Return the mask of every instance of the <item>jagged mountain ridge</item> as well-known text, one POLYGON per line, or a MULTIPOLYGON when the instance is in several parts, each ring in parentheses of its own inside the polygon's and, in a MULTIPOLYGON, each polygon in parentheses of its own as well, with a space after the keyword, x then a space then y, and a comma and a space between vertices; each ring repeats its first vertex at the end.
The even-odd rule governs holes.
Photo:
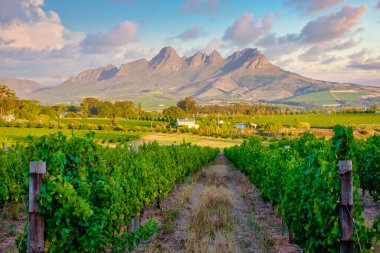
POLYGON ((275 101, 313 92, 334 89, 368 89, 364 86, 328 82, 310 79, 284 70, 274 65, 257 49, 248 48, 234 53, 225 59, 217 51, 207 54, 199 52, 189 57, 180 57, 172 46, 162 48, 159 53, 150 60, 142 59, 123 64, 118 68, 113 65, 83 71, 76 76, 69 79, 61 85, 31 93, 29 97, 38 99, 46 103, 71 102, 79 101, 84 97, 95 97, 106 100, 116 100, 149 97, 159 97, 163 99, 172 100, 187 96, 193 96, 202 102, 223 101, 255 101, 262 100, 275 101))

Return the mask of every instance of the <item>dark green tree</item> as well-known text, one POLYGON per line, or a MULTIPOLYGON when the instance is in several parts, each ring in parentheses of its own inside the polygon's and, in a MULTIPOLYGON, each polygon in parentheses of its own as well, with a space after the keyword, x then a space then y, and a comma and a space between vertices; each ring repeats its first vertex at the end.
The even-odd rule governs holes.
POLYGON ((177 106, 186 112, 190 114, 193 114, 197 112, 197 105, 195 99, 192 97, 187 97, 184 99, 182 99, 178 101, 177 106))

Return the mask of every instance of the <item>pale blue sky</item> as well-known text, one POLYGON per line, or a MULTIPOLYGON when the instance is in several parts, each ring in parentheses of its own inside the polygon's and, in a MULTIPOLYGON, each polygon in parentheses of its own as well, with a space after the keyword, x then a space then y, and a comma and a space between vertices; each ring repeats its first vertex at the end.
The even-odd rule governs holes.
POLYGON ((380 0, 283 0, 271 1, 249 0, 66 0, 1 0, 0 5, 0 76, 27 78, 38 81, 45 85, 58 84, 67 78, 85 69, 111 64, 117 65, 139 58, 152 58, 163 46, 172 45, 180 55, 190 55, 198 51, 219 50, 225 57, 235 51, 248 47, 257 47, 266 54, 269 60, 283 68, 309 77, 333 81, 380 85, 380 33, 378 32, 380 23, 380 0))

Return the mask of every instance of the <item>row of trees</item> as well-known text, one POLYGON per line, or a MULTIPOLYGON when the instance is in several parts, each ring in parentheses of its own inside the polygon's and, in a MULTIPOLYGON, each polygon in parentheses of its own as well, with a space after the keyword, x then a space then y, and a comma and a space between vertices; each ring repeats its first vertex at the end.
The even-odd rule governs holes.
POLYGON ((154 112, 147 112, 142 109, 141 104, 136 106, 132 101, 118 101, 114 102, 106 101, 102 101, 95 98, 85 98, 80 105, 65 105, 43 106, 36 100, 22 100, 17 97, 15 92, 4 85, 0 85, 0 116, 9 114, 13 114, 18 118, 31 120, 40 119, 49 119, 59 118, 64 111, 67 117, 98 117, 115 119, 116 118, 129 118, 142 119, 165 118, 172 119, 190 117, 194 117, 197 115, 215 115, 234 116, 239 115, 246 117, 269 114, 275 115, 290 114, 305 114, 348 113, 373 112, 380 110, 379 105, 374 105, 370 108, 347 108, 335 111, 329 109, 319 110, 308 110, 300 108, 279 107, 274 105, 241 103, 235 103, 223 105, 198 105, 195 99, 191 97, 187 97, 178 101, 177 105, 164 109, 162 113, 154 112))

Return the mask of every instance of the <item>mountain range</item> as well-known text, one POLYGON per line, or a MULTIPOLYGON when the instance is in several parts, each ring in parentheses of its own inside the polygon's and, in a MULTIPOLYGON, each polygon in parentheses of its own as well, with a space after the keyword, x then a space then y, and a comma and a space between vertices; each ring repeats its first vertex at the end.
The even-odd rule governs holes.
POLYGON ((246 101, 250 102, 261 101, 284 103, 296 102, 298 98, 309 97, 312 104, 314 95, 327 93, 332 96, 332 100, 326 100, 327 104, 342 103, 346 101, 338 97, 348 97, 343 93, 348 93, 359 100, 377 97, 380 93, 380 87, 363 86, 346 83, 329 82, 311 79, 282 69, 274 65, 257 49, 248 48, 234 53, 227 58, 223 58, 217 50, 207 54, 199 52, 190 57, 180 57, 174 49, 168 46, 161 49, 157 55, 150 60, 142 59, 123 64, 119 67, 112 65, 86 70, 70 78, 60 85, 49 88, 41 88, 37 83, 24 81, 16 82, 12 79, 6 83, 11 87, 15 87, 17 94, 26 98, 37 99, 44 103, 67 103, 78 102, 85 97, 93 97, 103 100, 131 100, 142 103, 144 107, 153 107, 166 106, 172 104, 180 98, 192 96, 202 103, 216 103, 246 101))

